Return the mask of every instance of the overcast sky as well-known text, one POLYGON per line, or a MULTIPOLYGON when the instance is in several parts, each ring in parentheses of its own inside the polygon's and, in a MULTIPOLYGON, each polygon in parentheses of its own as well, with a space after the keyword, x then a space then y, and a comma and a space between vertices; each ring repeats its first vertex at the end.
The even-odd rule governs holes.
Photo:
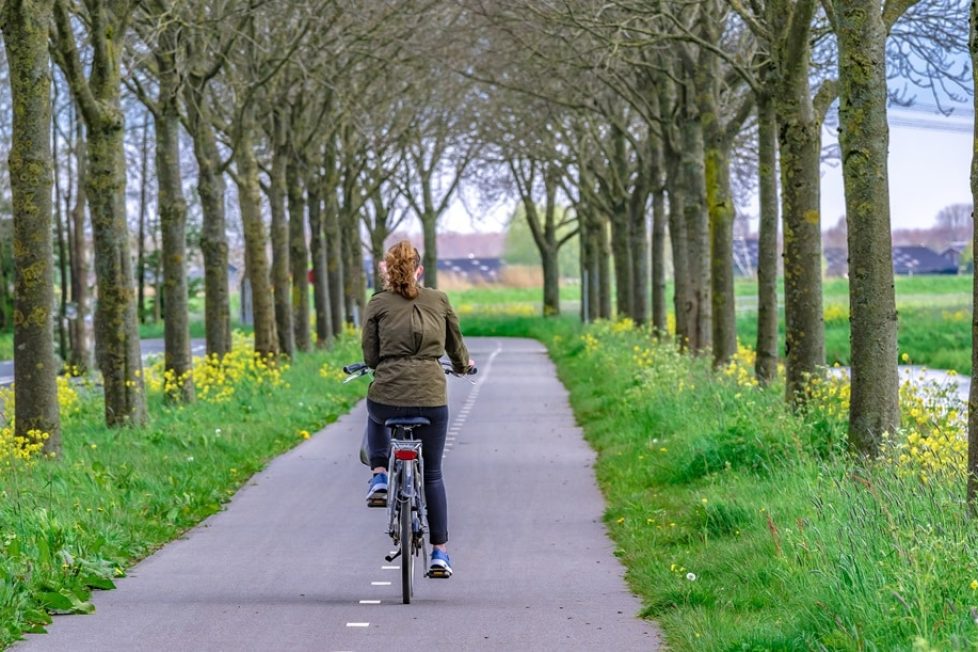
MULTIPOLYGON (((909 108, 890 107, 888 116, 891 123, 889 169, 892 228, 926 228, 933 225, 936 215, 943 207, 958 203, 971 203, 969 178, 972 153, 973 114, 966 109, 945 117, 930 106, 909 108)), ((502 230, 515 205, 514 200, 494 207, 478 220, 473 220, 460 202, 454 202, 441 227, 446 231, 472 232, 493 232, 502 230)), ((841 165, 837 159, 822 165, 821 208, 823 230, 833 226, 845 212, 844 194, 841 165)), ((827 126, 823 130, 823 146, 835 145, 835 127, 827 126)), ((744 210, 755 217, 752 227, 756 231, 756 200, 744 210)))

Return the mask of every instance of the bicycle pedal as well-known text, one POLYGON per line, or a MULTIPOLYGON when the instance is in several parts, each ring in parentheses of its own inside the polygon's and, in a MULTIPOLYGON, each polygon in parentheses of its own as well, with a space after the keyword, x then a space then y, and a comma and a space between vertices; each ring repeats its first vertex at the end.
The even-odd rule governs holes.
POLYGON ((387 498, 385 494, 381 496, 374 496, 368 499, 367 506, 373 508, 387 508, 387 498))

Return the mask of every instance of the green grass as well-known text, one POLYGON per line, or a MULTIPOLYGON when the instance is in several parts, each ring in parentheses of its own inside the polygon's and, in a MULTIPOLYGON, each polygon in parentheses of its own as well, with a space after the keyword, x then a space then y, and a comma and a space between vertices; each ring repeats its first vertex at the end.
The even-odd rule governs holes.
POLYGON ((473 316, 463 324, 466 334, 523 335, 544 340, 570 393, 575 416, 598 454, 596 472, 607 501, 605 521, 627 571, 626 579, 644 603, 643 614, 663 625, 670 650, 885 650, 976 649, 978 634, 973 613, 978 597, 970 582, 978 578, 978 530, 961 503, 965 482, 961 473, 931 474, 925 484, 915 472, 901 472, 889 461, 864 469, 851 465, 844 453, 845 420, 819 409, 795 415, 784 407, 782 385, 760 390, 739 385, 734 378, 712 372, 708 360, 684 357, 667 346, 650 346, 650 336, 640 331, 616 333, 608 323, 587 329, 595 344, 586 344, 573 320, 473 316), (652 349, 653 365, 642 371, 634 363, 635 347, 652 349))
MULTIPOLYGON (((970 321, 972 276, 932 276, 928 277, 899 277, 895 279, 897 306, 899 318, 898 347, 900 354, 907 354, 912 363, 938 369, 950 369, 966 374, 971 372, 971 338, 970 321)), ((849 363, 848 282, 844 279, 828 279, 824 286, 826 362, 830 365, 836 363, 845 365, 849 363)), ((752 347, 756 342, 756 300, 737 313, 737 331, 739 340, 752 347)), ((756 296, 756 284, 745 281, 738 281, 738 297, 756 296)), ((784 352, 784 318, 782 305, 779 327, 780 351, 784 352)))
POLYGON ((359 358, 358 341, 347 337, 331 351, 301 355, 283 376, 288 385, 273 390, 246 384, 239 387, 230 401, 175 408, 164 405, 161 396, 150 395, 151 424, 143 428, 107 430, 102 424, 102 405, 98 389, 90 389, 79 413, 65 419, 63 458, 52 462, 41 462, 34 468, 0 472, 0 649, 26 631, 39 631, 49 619, 45 611, 89 612, 89 593, 94 588, 111 588, 113 576, 218 510, 242 484, 272 458, 302 441, 301 430, 314 432, 344 413, 365 390, 365 384, 343 384, 319 376, 323 363, 337 365, 359 358))
MULTIPOLYGON (((970 321, 972 276, 919 276, 915 277, 896 277, 895 283, 899 321, 898 346, 900 354, 907 353, 912 363, 938 369, 951 369, 964 374, 971 372, 971 340, 970 321)), ((542 304, 542 290, 538 288, 519 289, 487 287, 448 293, 465 324, 467 314, 480 313, 539 314, 542 304)), ((826 364, 836 364, 849 364, 848 280, 834 278, 824 282, 826 364)), ((757 338, 756 308, 757 282, 740 279, 734 284, 738 307, 737 332, 739 341, 753 348, 757 338)), ((580 287, 572 285, 561 287, 561 299, 565 314, 577 313, 580 287)), ((779 322, 780 352, 784 354, 783 288, 778 281, 782 312, 779 322)), ((667 295, 671 302, 672 288, 671 283, 667 287, 667 295)))

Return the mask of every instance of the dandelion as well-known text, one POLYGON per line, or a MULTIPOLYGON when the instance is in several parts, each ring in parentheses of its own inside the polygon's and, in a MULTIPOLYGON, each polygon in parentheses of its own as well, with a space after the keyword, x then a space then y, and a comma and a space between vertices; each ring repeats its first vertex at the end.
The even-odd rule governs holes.
POLYGON ((690 572, 686 574, 686 579, 691 582, 696 580, 698 578, 697 577, 694 573, 690 572))
POLYGON ((310 433, 306 430, 300 430, 298 434, 302 439, 307 440, 310 438, 310 433))
POLYGON ((969 585, 972 591, 974 591, 978 590, 978 579, 973 579, 969 585))

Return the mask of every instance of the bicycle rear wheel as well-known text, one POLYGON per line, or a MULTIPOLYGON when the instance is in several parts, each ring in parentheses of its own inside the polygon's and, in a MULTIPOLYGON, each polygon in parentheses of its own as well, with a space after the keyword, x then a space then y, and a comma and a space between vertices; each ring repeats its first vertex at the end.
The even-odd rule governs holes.
POLYGON ((413 543, 412 513, 411 502, 407 500, 400 500, 400 534, 402 589, 403 604, 410 604, 413 593, 414 565, 413 543))

